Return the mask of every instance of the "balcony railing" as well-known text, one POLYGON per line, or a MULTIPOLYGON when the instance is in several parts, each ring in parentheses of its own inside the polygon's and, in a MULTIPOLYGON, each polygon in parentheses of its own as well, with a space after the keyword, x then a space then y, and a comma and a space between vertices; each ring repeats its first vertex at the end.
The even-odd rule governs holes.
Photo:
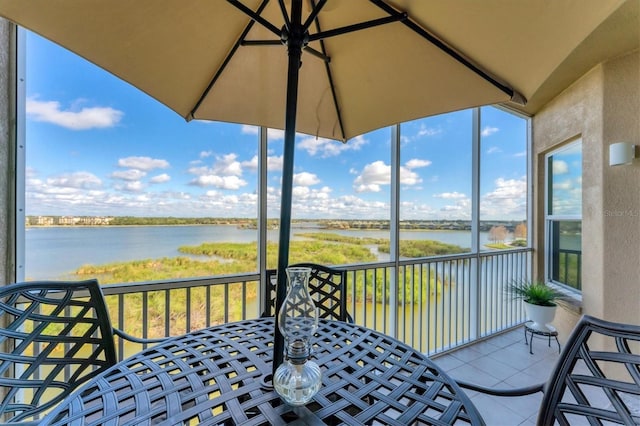
MULTIPOLYGON (((509 299, 504 291, 511 282, 527 280, 530 273, 531 249, 520 249, 403 260, 396 262, 382 262, 346 265, 348 308, 356 323, 378 330, 395 337, 428 354, 443 352, 514 326, 524 321, 524 312, 520 301, 509 299)), ((114 324, 131 334, 142 337, 153 337, 174 335, 217 324, 258 317, 263 310, 260 304, 260 281, 266 279, 266 274, 251 273, 217 277, 159 282, 104 285, 103 289, 114 324)), ((141 350, 139 345, 117 342, 120 359, 141 350)))

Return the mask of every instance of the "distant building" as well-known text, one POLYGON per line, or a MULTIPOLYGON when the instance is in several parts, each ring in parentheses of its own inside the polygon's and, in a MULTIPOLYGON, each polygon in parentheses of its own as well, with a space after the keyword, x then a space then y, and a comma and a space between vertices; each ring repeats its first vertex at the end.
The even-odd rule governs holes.
POLYGON ((30 216, 26 218, 26 225, 45 226, 99 226, 110 225, 114 219, 113 217, 89 216, 30 216))

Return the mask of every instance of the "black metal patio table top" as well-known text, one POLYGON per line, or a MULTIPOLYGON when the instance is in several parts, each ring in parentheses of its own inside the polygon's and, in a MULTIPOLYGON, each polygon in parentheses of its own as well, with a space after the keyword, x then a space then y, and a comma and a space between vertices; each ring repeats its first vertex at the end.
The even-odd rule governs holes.
POLYGON ((43 424, 56 425, 216 425, 345 424, 349 425, 364 424, 484 424, 476 408, 454 381, 422 353, 382 333, 360 326, 337 321, 320 320, 314 344, 313 357, 322 370, 322 387, 312 401, 303 407, 293 407, 285 404, 273 389, 265 386, 262 379, 272 371, 273 317, 219 325, 168 339, 119 363, 94 379, 65 400, 45 418, 43 424))

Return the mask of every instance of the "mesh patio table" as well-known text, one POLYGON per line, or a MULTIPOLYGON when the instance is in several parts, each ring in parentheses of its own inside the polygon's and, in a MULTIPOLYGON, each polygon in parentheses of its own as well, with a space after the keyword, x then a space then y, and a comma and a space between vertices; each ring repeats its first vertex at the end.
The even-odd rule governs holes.
POLYGON ((391 337, 364 327, 337 321, 320 320, 315 340, 313 357, 322 370, 322 387, 312 401, 303 407, 293 407, 285 404, 274 390, 264 385, 264 376, 272 372, 273 317, 220 325, 168 339, 121 362, 95 378, 66 399, 43 420, 44 425, 203 425, 360 424, 408 425, 413 424, 484 424, 476 408, 455 382, 423 354, 391 337))

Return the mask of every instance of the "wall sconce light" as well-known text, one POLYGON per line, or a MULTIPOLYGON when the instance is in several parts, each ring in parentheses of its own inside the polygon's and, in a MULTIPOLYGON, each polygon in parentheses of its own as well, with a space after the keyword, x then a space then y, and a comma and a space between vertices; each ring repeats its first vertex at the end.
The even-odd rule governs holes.
POLYGON ((614 166, 621 165, 631 164, 634 158, 636 158, 636 145, 626 142, 620 142, 609 145, 609 162, 610 166, 614 166))

